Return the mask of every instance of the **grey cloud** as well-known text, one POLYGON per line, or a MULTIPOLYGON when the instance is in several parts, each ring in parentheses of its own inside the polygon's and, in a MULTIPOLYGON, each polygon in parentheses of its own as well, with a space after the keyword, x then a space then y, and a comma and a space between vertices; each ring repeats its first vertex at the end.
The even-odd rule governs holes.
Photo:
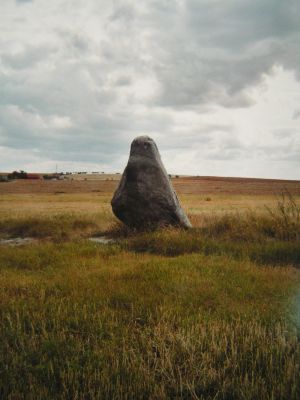
POLYGON ((207 150, 206 156, 208 159, 223 160, 232 160, 242 158, 248 158, 248 149, 249 147, 242 143, 238 137, 236 132, 224 131, 226 132, 219 132, 215 134, 214 140, 211 144, 207 150))
MULTIPOLYGON (((117 163, 128 150, 128 136, 132 134, 132 139, 144 130, 148 132, 155 127, 144 120, 134 120, 131 115, 121 111, 115 112, 113 116, 109 116, 106 112, 102 113, 91 110, 83 116, 78 117, 74 114, 70 117, 62 115, 39 114, 39 110, 32 108, 22 109, 16 105, 7 107, 0 107, 0 118, 2 127, 0 133, 0 145, 8 148, 22 149, 29 151, 34 148, 39 150, 46 157, 70 161, 97 162, 113 162, 117 163), (70 120, 70 125, 64 126, 64 120, 70 120)), ((160 116, 161 127, 168 125, 170 120, 160 116)))
MULTIPOLYGON (((203 159, 220 160, 241 159, 256 150, 264 157, 269 157, 267 148, 246 147, 233 124, 207 123, 192 124, 188 120, 178 127, 175 116, 187 110, 199 117, 208 107, 219 106, 234 109, 254 105, 248 89, 260 83, 264 74, 271 74, 275 64, 293 70, 300 80, 299 22, 300 13, 297 0, 278 1, 256 0, 242 2, 235 0, 224 1, 218 0, 151 0, 144 2, 125 0, 118 2, 80 1, 74 2, 42 0, 31 4, 29 16, 28 7, 10 8, 12 27, 8 23, 0 36, 0 84, 1 90, 0 107, 0 143, 12 149, 38 149, 45 157, 74 161, 97 162, 102 158, 108 163, 117 163, 122 154, 127 154, 129 143, 134 136, 144 133, 153 135, 159 142, 163 151, 184 151, 195 148, 203 159), (71 126, 62 127, 64 118, 69 118, 71 126)), ((283 128, 273 133, 273 139, 279 142, 296 136, 283 128)), ((274 145, 277 156, 282 157, 279 143, 274 145)), ((284 149, 294 159, 297 151, 284 149)), ((295 110, 294 119, 299 117, 299 112, 295 110)))
POLYGON ((112 13, 108 19, 112 22, 119 22, 123 20, 124 20, 126 24, 128 21, 131 21, 135 19, 136 14, 134 8, 135 7, 131 4, 123 4, 118 6, 118 5, 114 8, 112 13))
MULTIPOLYGON (((99 72, 107 69, 114 72, 120 69, 128 69, 131 76, 144 75, 151 73, 155 76, 161 88, 154 101, 161 106, 180 107, 190 107, 196 104, 217 103, 230 108, 252 106, 252 101, 245 90, 260 81, 263 74, 269 72, 275 64, 281 64, 299 72, 299 26, 300 12, 295 0, 289 0, 285 2, 261 0, 242 2, 232 0, 228 2, 188 0, 182 3, 174 1, 149 1, 138 7, 132 1, 125 1, 111 8, 111 12, 103 22, 106 27, 106 35, 100 38, 86 38, 83 33, 64 29, 60 31, 60 39, 63 44, 60 55, 67 61, 76 59, 77 63, 82 57, 94 54, 104 57, 99 67, 99 72)), ((34 64, 35 55, 28 52, 28 56, 6 55, 6 61, 18 66, 34 64)))
POLYGON ((202 32, 201 26, 204 26, 207 33, 207 38, 211 44, 228 48, 235 51, 239 50, 244 51, 248 46, 252 47, 254 43, 267 38, 282 38, 295 32, 299 33, 299 8, 296 0, 288 0, 285 2, 278 0, 271 1, 267 0, 255 0, 246 2, 242 2, 235 0, 231 0, 225 3, 220 1, 211 2, 203 1, 187 0, 188 18, 191 26, 195 33, 202 32))
POLYGON ((57 31, 57 35, 60 41, 60 45, 65 53, 66 50, 68 54, 74 56, 80 57, 85 56, 90 49, 91 42, 87 36, 84 33, 75 31, 70 29, 60 29, 57 31))
POLYGON ((42 62, 49 57, 49 55, 54 49, 48 46, 45 45, 41 46, 29 46, 25 48, 21 51, 15 52, 8 52, 0 54, 0 59, 4 65, 17 70, 26 69, 35 67, 36 63, 42 62))
POLYGON ((176 150, 179 154, 184 151, 196 151, 199 155, 199 159, 205 160, 214 159, 223 160, 234 159, 242 157, 244 154, 246 147, 238 138, 235 127, 231 125, 213 124, 204 124, 196 129, 176 130, 176 132, 171 132, 169 136, 161 138, 159 142, 162 152, 168 152, 176 150), (171 141, 167 139, 171 137, 171 141))
POLYGON ((276 139, 287 139, 294 138, 295 136, 300 134, 300 127, 299 129, 283 128, 276 128, 278 129, 274 129, 272 133, 276 139))
POLYGON ((299 110, 295 110, 292 117, 294 120, 299 118, 300 116, 300 108, 299 110))
POLYGON ((272 144, 268 146, 262 146, 255 150, 257 151, 261 151, 262 154, 264 158, 268 157, 269 160, 276 161, 281 161, 296 162, 300 162, 300 143, 288 143, 283 145, 282 143, 280 144, 272 144))
POLYGON ((299 8, 296 1, 278 2, 274 5, 271 1, 237 2, 239 1, 222 2, 218 1, 212 2, 194 0, 185 2, 185 12, 178 18, 172 21, 171 26, 167 21, 168 15, 161 12, 157 22, 161 29, 153 32, 152 42, 161 43, 156 52, 158 61, 154 66, 162 87, 160 104, 169 106, 186 107, 196 103, 217 102, 227 107, 247 106, 252 104, 244 91, 254 84, 259 83, 263 74, 269 72, 275 64, 280 64, 299 71, 299 48, 300 30, 298 22, 300 18, 299 8))
POLYGON ((130 77, 124 76, 120 76, 120 77, 116 79, 115 84, 117 86, 125 86, 129 85, 132 81, 130 77))

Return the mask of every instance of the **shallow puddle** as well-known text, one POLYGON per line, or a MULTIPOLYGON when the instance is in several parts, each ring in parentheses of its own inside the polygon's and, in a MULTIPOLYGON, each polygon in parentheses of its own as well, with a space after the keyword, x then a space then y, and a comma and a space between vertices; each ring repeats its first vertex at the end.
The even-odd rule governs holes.
POLYGON ((30 238, 24 238, 19 237, 19 238, 1 239, 0 240, 0 245, 13 246, 19 246, 28 244, 33 242, 37 240, 36 239, 30 238))
POLYGON ((117 242, 113 239, 103 236, 100 237, 93 237, 89 238, 89 240, 96 243, 105 244, 112 244, 117 242))
MULTIPOLYGON (((26 245, 37 241, 37 239, 31 238, 26 237, 28 238, 17 237, 19 238, 0 239, 0 245, 7 246, 17 246, 26 245)), ((90 237, 89 240, 95 243, 104 244, 111 244, 116 243, 116 240, 103 236, 99 237, 90 237)))

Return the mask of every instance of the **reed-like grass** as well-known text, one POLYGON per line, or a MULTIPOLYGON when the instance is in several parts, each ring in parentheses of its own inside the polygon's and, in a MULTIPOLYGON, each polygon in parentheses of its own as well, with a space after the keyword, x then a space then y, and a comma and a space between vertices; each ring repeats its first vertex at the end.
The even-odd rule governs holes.
POLYGON ((228 254, 239 260, 248 259, 263 264, 300 266, 300 208, 291 196, 286 198, 283 194, 283 200, 279 200, 276 207, 266 209, 264 214, 253 211, 249 211, 242 214, 236 213, 226 213, 222 215, 201 216, 191 215, 191 219, 196 228, 184 230, 166 228, 154 231, 133 231, 121 224, 116 224, 106 233, 110 236, 121 240, 123 247, 131 251, 146 252, 168 256, 176 256, 189 253, 218 254, 228 254))
POLYGON ((101 214, 96 214, 92 216, 83 214, 70 214, 66 213, 61 215, 39 216, 34 216, 15 218, 11 218, 7 217, 0 220, 0 237, 5 238, 27 237, 41 239, 48 239, 57 242, 67 240, 72 240, 91 236, 102 230, 106 223, 107 218, 101 214))
POLYGON ((227 399, 231 398, 298 399, 300 375, 299 365, 300 345, 297 335, 297 317, 296 300, 299 275, 295 269, 288 267, 282 268, 260 267, 246 260, 237 261, 227 256, 192 254, 173 258, 146 254, 137 254, 125 251, 119 245, 101 246, 85 241, 58 243, 41 243, 18 248, 4 247, 0 255, 1 297, 0 314, 0 398, 86 399, 111 398, 115 399, 174 398, 227 399))
POLYGON ((170 229, 148 232, 133 232, 119 225, 106 229, 113 220, 107 213, 89 214, 30 215, 10 218, 6 216, 0 222, 0 236, 28 236, 43 239, 34 243, 18 247, 0 246, 0 399, 7 399, 231 399, 297 400, 300 396, 300 330, 299 271, 299 242, 297 217, 285 208, 284 214, 277 208, 260 213, 227 214, 216 217, 192 217, 198 227, 187 231, 170 229), (117 242, 109 245, 96 244, 84 239, 95 234, 111 235, 117 242))

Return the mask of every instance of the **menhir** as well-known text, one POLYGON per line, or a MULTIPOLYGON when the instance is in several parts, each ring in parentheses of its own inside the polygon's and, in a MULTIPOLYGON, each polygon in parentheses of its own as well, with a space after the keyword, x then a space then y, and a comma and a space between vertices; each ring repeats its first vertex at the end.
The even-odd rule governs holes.
POLYGON ((111 201, 112 209, 117 218, 130 227, 140 229, 155 228, 163 226, 177 226, 187 228, 191 227, 191 223, 180 205, 176 194, 172 186, 168 175, 163 165, 155 142, 149 136, 141 136, 134 139, 131 145, 130 156, 119 185, 111 201))

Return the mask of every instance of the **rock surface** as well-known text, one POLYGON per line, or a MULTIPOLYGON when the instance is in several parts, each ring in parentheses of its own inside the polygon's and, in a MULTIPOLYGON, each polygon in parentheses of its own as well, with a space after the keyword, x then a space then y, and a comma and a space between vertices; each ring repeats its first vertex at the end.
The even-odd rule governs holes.
POLYGON ((147 228, 153 228, 172 225, 187 228, 191 227, 191 223, 180 205, 176 194, 172 186, 168 175, 163 165, 155 142, 149 136, 140 136, 132 141, 129 160, 119 185, 111 201, 112 209, 117 218, 128 226, 140 229, 147 228))

